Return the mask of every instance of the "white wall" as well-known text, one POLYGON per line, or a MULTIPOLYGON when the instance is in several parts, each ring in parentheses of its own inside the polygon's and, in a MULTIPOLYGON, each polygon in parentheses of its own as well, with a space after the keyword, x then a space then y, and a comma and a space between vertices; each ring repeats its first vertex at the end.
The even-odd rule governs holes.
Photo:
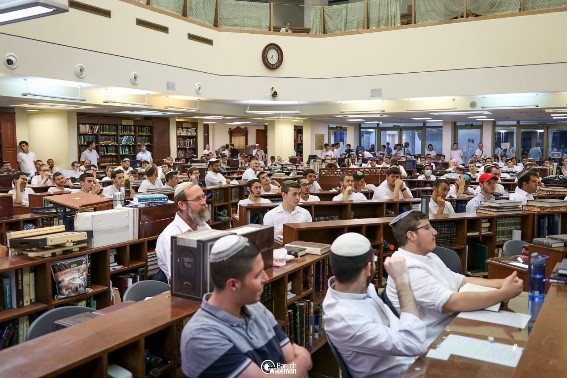
POLYGON ((56 166, 62 169, 68 169, 72 160, 78 159, 77 148, 77 128, 76 117, 73 112, 60 111, 55 112, 28 113, 27 117, 28 131, 28 141, 30 145, 30 150, 36 153, 36 158, 45 162, 50 158, 54 159, 56 166))

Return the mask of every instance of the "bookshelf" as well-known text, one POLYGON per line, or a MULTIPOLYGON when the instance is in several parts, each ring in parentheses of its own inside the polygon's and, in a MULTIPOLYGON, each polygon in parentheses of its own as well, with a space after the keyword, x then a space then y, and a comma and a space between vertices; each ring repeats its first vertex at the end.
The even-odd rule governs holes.
POLYGON ((137 144, 146 144, 148 149, 152 154, 155 161, 170 154, 169 147, 169 138, 164 136, 168 131, 168 123, 167 119, 154 118, 138 119, 107 117, 96 115, 78 115, 77 119, 78 157, 91 141, 96 143, 96 148, 100 156, 99 163, 99 168, 110 165, 115 166, 119 165, 124 157, 134 161, 138 151, 137 144), (159 139, 159 144, 154 143, 159 139))
POLYGON ((192 156, 198 157, 199 154, 197 150, 197 122, 190 122, 176 121, 176 133, 177 153, 177 157, 189 158, 192 156))

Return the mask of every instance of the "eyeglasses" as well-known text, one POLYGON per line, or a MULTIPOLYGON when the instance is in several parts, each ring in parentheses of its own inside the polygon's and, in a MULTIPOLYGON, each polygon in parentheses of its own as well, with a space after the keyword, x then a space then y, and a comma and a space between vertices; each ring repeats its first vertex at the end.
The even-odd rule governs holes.
POLYGON ((431 230, 434 227, 429 223, 427 224, 416 228, 415 231, 417 231, 421 229, 431 230))
POLYGON ((191 202, 197 202, 206 201, 206 197, 205 195, 201 195, 201 196, 196 197, 193 199, 188 199, 184 201, 191 202))

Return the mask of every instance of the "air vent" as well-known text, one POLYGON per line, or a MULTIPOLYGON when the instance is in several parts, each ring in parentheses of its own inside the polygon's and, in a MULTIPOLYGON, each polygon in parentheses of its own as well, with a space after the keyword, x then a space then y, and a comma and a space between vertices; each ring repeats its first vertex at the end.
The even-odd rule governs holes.
POLYGON ((208 38, 197 35, 196 34, 188 33, 187 36, 189 40, 205 44, 213 46, 213 40, 208 38))
POLYGON ((168 34, 170 29, 166 26, 138 18, 136 18, 136 25, 150 29, 164 33, 168 34))
POLYGON ((102 8, 88 4, 73 0, 69 0, 69 8, 93 14, 104 17, 111 18, 111 11, 107 9, 102 8))

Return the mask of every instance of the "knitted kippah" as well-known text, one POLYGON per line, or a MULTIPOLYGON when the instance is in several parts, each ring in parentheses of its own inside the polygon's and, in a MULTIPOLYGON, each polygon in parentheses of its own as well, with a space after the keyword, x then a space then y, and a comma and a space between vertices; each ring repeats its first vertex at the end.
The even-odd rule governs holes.
POLYGON ((244 248, 248 245, 248 241, 245 237, 237 235, 229 235, 221 238, 216 241, 212 247, 209 261, 212 263, 217 262, 224 261, 235 255, 244 248))

